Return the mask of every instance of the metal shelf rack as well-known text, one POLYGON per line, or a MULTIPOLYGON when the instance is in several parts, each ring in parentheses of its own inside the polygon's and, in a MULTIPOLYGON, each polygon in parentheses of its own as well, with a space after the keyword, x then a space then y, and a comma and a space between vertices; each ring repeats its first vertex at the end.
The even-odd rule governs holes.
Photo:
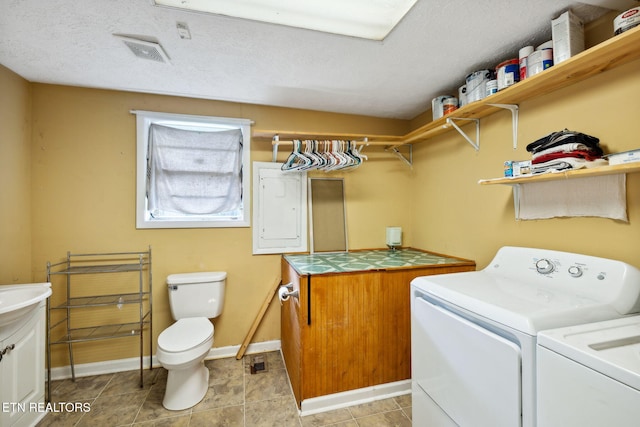
MULTIPOLYGON (((51 357, 52 345, 67 344, 72 378, 75 382, 75 371, 73 353, 73 343, 139 336, 140 344, 139 356, 140 360, 140 386, 143 386, 144 333, 148 334, 150 353, 153 345, 152 322, 152 289, 151 246, 147 251, 133 252, 89 253, 74 254, 67 252, 66 260, 53 264, 47 261, 47 281, 51 282, 53 276, 63 276, 66 281, 66 294, 63 302, 53 305, 52 298, 47 300, 47 395, 50 401, 51 357), (71 319, 76 309, 88 309, 100 307, 111 307, 119 309, 130 305, 137 305, 136 316, 130 314, 116 315, 122 318, 122 322, 107 322, 103 324, 97 321, 89 326, 75 326, 71 319), (86 284, 88 275, 109 275, 115 273, 130 273, 138 275, 137 285, 123 285, 128 291, 115 293, 101 292, 86 284), (51 316, 55 312, 61 312, 65 314, 51 316), (81 279, 85 279, 84 287, 81 279)), ((150 360, 148 369, 153 369, 150 360)), ((137 280, 131 278, 133 284, 137 280)))

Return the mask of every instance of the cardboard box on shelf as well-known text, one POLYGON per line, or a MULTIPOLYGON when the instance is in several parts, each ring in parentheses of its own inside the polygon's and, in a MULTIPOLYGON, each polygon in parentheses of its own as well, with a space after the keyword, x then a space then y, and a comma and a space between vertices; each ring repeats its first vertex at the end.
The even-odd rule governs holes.
POLYGON ((510 160, 504 162, 504 177, 514 177, 531 174, 531 160, 516 161, 510 160))
POLYGON ((530 160, 526 160, 522 161, 514 161, 513 166, 513 176, 518 176, 527 175, 531 174, 531 167, 532 161, 530 160))
POLYGON ((605 158, 607 158, 609 162, 609 165, 616 165, 628 163, 639 162, 640 160, 640 149, 637 149, 618 153, 614 153, 606 155, 605 158))
POLYGON ((584 27, 582 21, 573 13, 570 10, 565 12, 552 21, 552 33, 554 66, 585 50, 584 33, 584 27))

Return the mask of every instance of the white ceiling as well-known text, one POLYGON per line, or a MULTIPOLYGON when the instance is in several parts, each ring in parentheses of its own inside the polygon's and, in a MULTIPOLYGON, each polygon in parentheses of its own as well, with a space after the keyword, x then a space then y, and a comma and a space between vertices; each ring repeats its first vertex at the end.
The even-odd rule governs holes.
POLYGON ((591 5, 568 0, 494 0, 482 2, 474 0, 420 0, 384 41, 378 42, 215 15, 200 14, 153 6, 151 0, 0 0, 0 63, 30 81, 35 82, 173 95, 404 119, 410 119, 427 110, 433 97, 447 93, 456 93, 468 73, 495 65, 503 60, 516 57, 519 47, 531 44, 536 45, 550 39, 550 20, 570 7, 587 22, 608 11, 598 6, 622 10, 638 5, 638 0, 587 0, 591 5), (170 64, 137 58, 114 34, 123 34, 159 42, 170 58, 170 64), (192 39, 181 39, 176 28, 177 21, 187 23, 192 39))

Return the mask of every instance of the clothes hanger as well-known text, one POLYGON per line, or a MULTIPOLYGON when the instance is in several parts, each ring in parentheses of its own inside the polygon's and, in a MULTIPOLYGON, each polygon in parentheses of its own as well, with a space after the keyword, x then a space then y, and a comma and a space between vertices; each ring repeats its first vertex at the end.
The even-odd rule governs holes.
POLYGON ((309 166, 312 162, 312 160, 301 152, 302 142, 299 140, 293 140, 293 149, 291 153, 285 162, 281 167, 281 170, 286 171, 292 171, 301 170, 309 166))
POLYGON ((346 140, 326 140, 322 141, 314 140, 293 140, 293 146, 292 151, 280 169, 286 171, 302 171, 314 169, 328 172, 336 170, 343 170, 352 169, 360 166, 367 157, 361 154, 355 141, 346 140), (302 145, 304 141, 304 150, 302 145))

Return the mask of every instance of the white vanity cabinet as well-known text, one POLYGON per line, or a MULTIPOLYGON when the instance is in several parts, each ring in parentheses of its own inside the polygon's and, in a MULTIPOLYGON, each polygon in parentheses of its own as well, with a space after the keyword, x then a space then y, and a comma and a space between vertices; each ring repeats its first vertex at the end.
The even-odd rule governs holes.
POLYGON ((44 402, 45 370, 45 325, 46 313, 45 309, 46 301, 41 301, 37 308, 30 313, 30 318, 25 321, 16 322, 0 327, 0 353, 4 353, 0 362, 0 417, 0 426, 4 427, 15 426, 28 426, 35 425, 38 420, 46 414, 43 410, 44 402))

